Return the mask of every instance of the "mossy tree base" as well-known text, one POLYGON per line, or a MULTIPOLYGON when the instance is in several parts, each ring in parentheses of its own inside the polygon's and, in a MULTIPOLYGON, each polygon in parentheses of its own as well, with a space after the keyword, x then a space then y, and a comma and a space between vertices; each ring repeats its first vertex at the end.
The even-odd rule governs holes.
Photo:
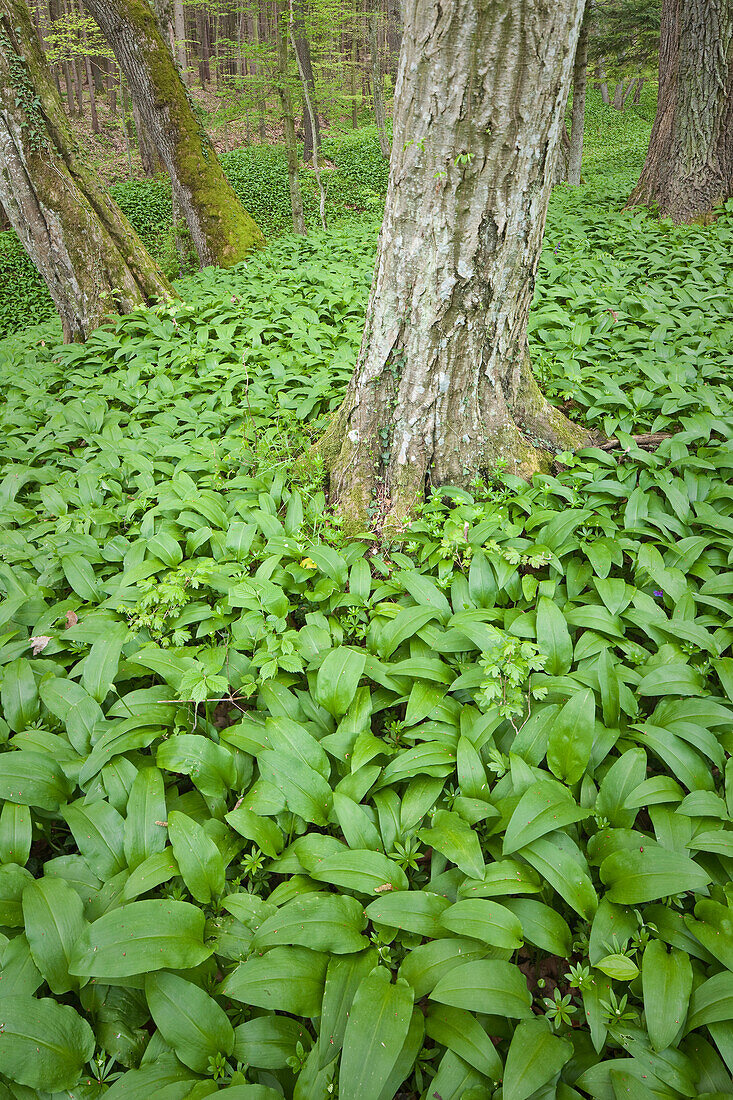
POLYGON ((526 329, 584 0, 557 0, 552 4, 477 4, 472 0, 442 6, 408 5, 397 85, 393 149, 384 223, 359 361, 345 400, 320 448, 330 475, 332 497, 350 528, 363 527, 375 513, 388 531, 398 531, 429 486, 465 483, 500 466, 524 477, 548 465, 551 453, 589 443, 588 435, 547 404, 540 393, 529 368, 526 329))

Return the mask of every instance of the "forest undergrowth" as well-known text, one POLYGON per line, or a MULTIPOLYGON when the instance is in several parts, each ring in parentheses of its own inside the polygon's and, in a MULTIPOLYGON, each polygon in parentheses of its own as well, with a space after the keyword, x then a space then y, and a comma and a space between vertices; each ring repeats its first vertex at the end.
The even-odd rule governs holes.
POLYGON ((486 1100, 658 1100, 733 1096, 733 733, 733 352, 733 209, 709 227, 680 228, 622 208, 646 147, 647 121, 594 108, 584 187, 554 191, 531 323, 533 365, 550 398, 620 446, 561 456, 555 472, 526 484, 500 468, 468 489, 434 491, 399 545, 345 539, 328 505, 318 463, 294 465, 339 402, 357 355, 379 224, 372 216, 305 239, 283 238, 238 269, 204 272, 179 284, 184 301, 120 318, 80 345, 62 345, 53 322, 1 341, 0 604, 0 1098, 194 1099, 227 1090, 232 1100, 486 1100), (632 437, 652 433, 662 441, 650 451, 632 437))

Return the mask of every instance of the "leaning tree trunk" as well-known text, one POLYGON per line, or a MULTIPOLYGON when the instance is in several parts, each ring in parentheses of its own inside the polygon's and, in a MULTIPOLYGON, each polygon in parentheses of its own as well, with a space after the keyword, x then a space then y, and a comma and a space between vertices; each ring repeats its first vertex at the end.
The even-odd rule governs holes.
POLYGON ((167 282, 117 205, 75 158, 73 142, 55 86, 45 64, 40 43, 23 0, 0 0, 0 199, 17 234, 45 280, 62 320, 65 341, 83 339, 111 313, 124 313, 152 299, 171 295, 167 282))
POLYGON ((659 65, 659 89, 658 104, 647 156, 638 184, 629 198, 628 205, 656 205, 660 214, 677 222, 710 221, 716 207, 733 195, 733 4, 728 0, 663 0, 659 65))
POLYGON ((580 185, 585 119, 589 25, 587 16, 583 21, 578 39, 573 71, 573 95, 570 139, 567 166, 567 182, 574 186, 580 185))
POLYGON ((244 210, 224 174, 211 143, 194 112, 185 87, 153 12, 144 0, 87 0, 87 7, 100 26, 127 80, 147 133, 159 151, 171 178, 173 190, 188 225, 193 243, 202 266, 213 264, 227 267, 242 261, 252 249, 264 244, 264 237, 251 216, 244 210))
POLYGON ((501 466, 522 475, 547 465, 549 453, 580 445, 589 437, 544 400, 532 375, 528 357, 527 322, 584 0, 506 0, 501 4, 478 4, 473 0, 445 0, 439 5, 407 0, 396 96, 393 148, 385 215, 360 355, 345 399, 320 447, 331 476, 331 492, 348 526, 364 524, 376 504, 388 530, 398 530, 429 484, 464 484, 501 466))

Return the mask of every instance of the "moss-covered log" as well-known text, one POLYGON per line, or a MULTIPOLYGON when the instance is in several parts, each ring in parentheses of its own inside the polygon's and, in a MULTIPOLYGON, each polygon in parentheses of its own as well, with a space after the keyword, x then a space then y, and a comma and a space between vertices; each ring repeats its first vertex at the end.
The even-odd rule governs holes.
POLYGON ((209 139, 195 113, 182 78, 177 68, 154 13, 145 0, 87 0, 87 7, 99 24, 128 82, 131 93, 149 136, 155 144, 171 178, 175 198, 188 226, 201 265, 231 266, 243 260, 251 250, 264 244, 264 237, 255 222, 243 207, 225 176, 209 139))
POLYGON ((330 472, 332 493, 347 522, 361 527, 376 506, 390 528, 398 528, 429 485, 464 484, 499 464, 523 476, 547 464, 549 452, 582 446, 588 435, 545 402, 532 375, 527 351, 527 324, 584 0, 507 0, 500 4, 450 0, 437 5, 407 0, 396 99, 393 148, 385 216, 360 356, 349 390, 321 449, 330 472))
POLYGON ((0 0, 0 200, 15 231, 45 280, 62 320, 65 340, 82 340, 111 313, 125 313, 143 303, 172 294, 168 283, 119 208, 77 158, 58 93, 46 67, 37 33, 24 0, 0 0))

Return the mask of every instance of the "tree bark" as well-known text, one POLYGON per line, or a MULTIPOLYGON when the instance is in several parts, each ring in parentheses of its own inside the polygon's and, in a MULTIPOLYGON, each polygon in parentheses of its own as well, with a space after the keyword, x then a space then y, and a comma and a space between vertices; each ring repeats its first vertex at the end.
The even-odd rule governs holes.
POLYGON ((574 186, 580 185, 585 121, 589 27, 589 19, 585 18, 581 26, 573 69, 573 95, 570 140, 568 154, 567 183, 574 186))
POLYGON ((298 151, 291 92, 288 58, 288 8, 285 0, 277 0, 275 32, 277 57, 277 90, 280 101, 283 121, 293 226, 295 233, 306 235, 306 230, 299 176, 298 151))
POLYGON ((156 147, 171 177, 173 190, 190 230, 193 243, 202 266, 213 264, 227 267, 242 261, 251 250, 264 244, 262 233, 240 203, 226 178, 210 141, 193 111, 186 89, 152 11, 143 0, 87 0, 88 5, 108 41, 127 80, 145 128, 156 147))
POLYGON ((733 195, 733 4, 728 0, 663 0, 659 68, 659 97, 646 160, 638 183, 626 205, 657 205, 660 215, 676 222, 710 221, 714 216, 715 208, 733 195))
POLYGON ((173 19, 174 55, 177 66, 186 84, 190 86, 191 80, 188 68, 186 40, 185 14, 182 0, 173 0, 173 19))
POLYGON ((367 523, 370 509, 377 506, 385 531, 398 531, 429 485, 464 484, 501 466, 522 475, 548 465, 548 453, 581 445, 589 436, 544 400, 530 370, 526 329, 584 0, 506 0, 501 4, 477 4, 472 0, 407 0, 396 95, 393 149, 385 214, 360 355, 347 395, 319 447, 331 477, 331 493, 349 528, 367 523))
POLYGON ((602 103, 607 106, 610 105, 610 98, 607 80, 606 79, 605 74, 600 62, 597 62, 596 67, 596 84, 601 93, 602 103))
POLYGON ((303 159, 308 162, 313 158, 314 150, 320 153, 320 129, 319 125, 315 82, 310 45, 304 17, 302 2, 293 2, 292 7, 292 39, 299 70, 304 87, 303 103, 304 107, 303 114, 304 146, 303 159))
POLYGON ((369 17, 369 37, 372 73, 372 93, 374 112, 382 156, 388 159, 391 153, 391 146, 386 130, 386 115, 383 96, 382 76, 378 46, 378 17, 376 8, 373 9, 369 17))
POLYGON ((152 299, 171 295, 170 287, 119 208, 91 174, 75 159, 73 140, 56 91, 44 61, 42 49, 23 0, 0 0, 0 199, 19 238, 43 276, 61 317, 65 341, 83 339, 111 313, 124 313, 152 299))
POLYGON ((97 111, 95 85, 90 56, 87 54, 85 57, 85 64, 90 101, 90 106, 91 128, 93 133, 98 134, 100 130, 97 111))
POLYGON ((642 91, 646 78, 642 77, 638 79, 633 99, 633 105, 639 105, 641 101, 641 97, 642 91))

